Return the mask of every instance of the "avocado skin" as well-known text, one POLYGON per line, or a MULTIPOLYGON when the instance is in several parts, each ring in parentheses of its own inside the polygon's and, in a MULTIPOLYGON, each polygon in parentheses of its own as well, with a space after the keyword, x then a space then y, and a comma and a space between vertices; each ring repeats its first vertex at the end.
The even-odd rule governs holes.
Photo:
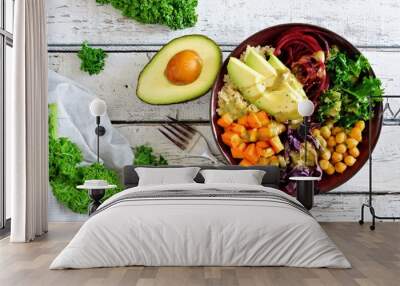
MULTIPOLYGON (((142 102, 153 105, 169 105, 188 102, 196 99, 206 94, 210 90, 218 75, 219 70, 222 64, 222 53, 220 47, 210 38, 204 35, 198 34, 191 34, 175 38, 170 41, 161 48, 144 67, 140 73, 139 73, 136 90, 136 95, 142 102), (215 76, 211 77, 209 84, 205 88, 201 89, 192 96, 188 96, 188 98, 177 101, 164 102, 160 103, 158 102, 146 100, 139 95, 140 84, 140 80, 146 72, 158 59, 163 53, 164 50, 168 48, 176 42, 187 38, 188 39, 193 38, 197 38, 202 39, 208 42, 215 50, 215 61, 217 61, 217 67, 218 67, 215 71, 215 76)), ((197 50, 189 45, 189 46, 184 49, 190 49, 195 51, 197 50)), ((177 50, 176 53, 177 53, 182 50, 177 50)), ((208 63, 204 63, 203 67, 208 63)), ((171 86, 175 86, 172 83, 171 86)), ((164 74, 161 75, 164 76, 164 74)))

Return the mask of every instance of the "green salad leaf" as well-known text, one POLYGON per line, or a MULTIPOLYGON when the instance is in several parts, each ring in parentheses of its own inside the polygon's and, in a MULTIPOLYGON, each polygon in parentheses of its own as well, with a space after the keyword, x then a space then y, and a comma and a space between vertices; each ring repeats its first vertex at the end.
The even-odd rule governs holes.
POLYGON ((153 154, 153 150, 150 146, 146 145, 140 145, 135 148, 134 156, 135 154, 134 164, 135 166, 152 165, 157 166, 164 165, 168 165, 167 161, 164 157, 160 155, 158 158, 153 154))
POLYGON ((338 90, 334 89, 329 89, 328 91, 321 95, 320 100, 320 106, 318 109, 317 118, 318 116, 318 121, 323 122, 329 120, 335 121, 339 120, 340 116, 341 106, 342 108, 341 94, 338 90))
POLYGON ((181 29, 194 26, 197 20, 196 8, 198 4, 198 0, 96 0, 97 3, 102 4, 110 4, 115 8, 121 11, 124 16, 146 24, 160 24, 165 25, 174 30, 181 29))
POLYGON ((369 102, 371 96, 372 109, 377 102, 382 101, 383 91, 381 81, 371 75, 371 67, 367 59, 361 55, 352 60, 345 52, 340 51, 337 47, 333 47, 330 51, 331 55, 327 63, 327 69, 330 79, 332 87, 320 97, 319 109, 317 114, 317 118, 321 123, 329 120, 336 122, 341 126, 347 128, 351 127, 359 120, 369 120, 371 116, 369 102))
MULTIPOLYGON (((68 138, 62 137, 57 137, 57 108, 56 104, 49 104, 49 111, 49 179, 52 191, 58 202, 77 213, 86 213, 90 202, 87 192, 81 190, 77 190, 76 186, 82 184, 85 180, 94 179, 100 179, 105 180, 111 184, 117 185, 117 188, 107 190, 102 201, 121 191, 123 187, 116 171, 109 169, 102 164, 96 163, 84 166, 83 163, 83 155, 79 147, 68 138)), ((153 153, 153 149, 150 146, 142 145, 135 148, 135 165, 167 165, 167 162, 163 156, 156 157, 153 153)))
POLYGON ((330 57, 327 64, 327 70, 330 76, 330 79, 334 86, 349 87, 356 83, 361 75, 370 73, 371 67, 367 59, 362 55, 358 56, 355 60, 351 59, 346 53, 342 52, 335 46, 330 49, 330 57))
POLYGON ((347 128, 353 126, 356 121, 361 120, 368 121, 373 114, 370 114, 369 97, 371 94, 371 103, 374 107, 376 103, 382 101, 381 97, 383 93, 381 86, 381 82, 379 79, 369 76, 363 78, 362 82, 358 84, 351 87, 342 89, 343 95, 343 109, 338 124, 347 128))
POLYGON ((89 75, 99 74, 104 68, 105 64, 105 60, 107 56, 106 52, 100 48, 94 48, 90 47, 87 41, 86 41, 82 43, 81 49, 78 53, 78 57, 81 59, 81 64, 80 68, 81 70, 89 73, 89 75))
POLYGON ((76 190, 76 186, 81 184, 87 179, 102 179, 112 184, 119 186, 114 189, 107 190, 105 195, 104 200, 123 189, 117 173, 101 164, 96 163, 86 166, 82 166, 83 155, 78 146, 69 139, 64 137, 57 137, 57 108, 55 104, 49 104, 49 179, 53 194, 59 202, 73 211, 79 213, 86 213, 90 200, 86 191, 76 190))

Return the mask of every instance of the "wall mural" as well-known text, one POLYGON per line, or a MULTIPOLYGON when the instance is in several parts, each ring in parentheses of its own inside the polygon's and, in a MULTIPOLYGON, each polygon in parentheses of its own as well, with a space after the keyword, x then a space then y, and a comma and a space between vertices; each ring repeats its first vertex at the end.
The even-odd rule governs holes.
MULTIPOLYGON (((137 77, 135 96, 155 114, 162 113, 166 106, 171 104, 184 115, 189 101, 206 101, 207 105, 200 108, 210 108, 210 120, 207 126, 201 128, 176 116, 164 115, 164 123, 155 127, 156 136, 165 140, 188 157, 203 157, 205 162, 235 164, 244 166, 263 165, 272 165, 280 167, 282 171, 281 189, 290 194, 295 195, 295 184, 288 178, 294 176, 308 176, 319 177, 318 191, 327 192, 343 184, 357 173, 366 162, 368 153, 367 131, 368 120, 372 118, 374 132, 373 145, 377 142, 381 130, 382 118, 381 110, 383 89, 381 81, 375 74, 366 56, 341 36, 318 26, 289 24, 275 26, 251 35, 247 34, 250 38, 235 46, 230 56, 223 61, 226 55, 218 44, 209 35, 181 33, 143 60, 141 70, 130 76, 137 77), (308 117, 299 112, 299 104, 307 99, 312 101, 314 110, 308 117), (373 113, 369 109, 369 98, 372 94, 373 113), (203 129, 211 129, 212 136, 203 129)), ((51 103, 49 116, 50 140, 50 182, 56 199, 74 212, 85 213, 90 200, 84 192, 77 192, 75 187, 87 179, 104 179, 119 187, 107 191, 105 199, 122 189, 118 176, 119 169, 107 163, 104 157, 100 163, 85 159, 85 153, 72 139, 57 135, 57 103, 51 103)), ((124 16, 145 24, 162 24, 174 31, 194 26, 199 19, 196 13, 197 1, 148 1, 148 6, 138 5, 137 1, 131 1, 129 6, 120 6, 118 1, 106 0, 95 0, 99 4, 104 4, 104 9, 117 9, 124 16)), ((80 70, 90 77, 101 77, 114 55, 96 43, 84 39, 78 52, 74 56, 78 59, 80 70)), ((132 147, 133 165, 164 165, 169 163, 161 154, 153 155, 152 142, 143 145, 139 138, 138 144, 132 147)), ((121 136, 128 136, 124 131, 121 136)))

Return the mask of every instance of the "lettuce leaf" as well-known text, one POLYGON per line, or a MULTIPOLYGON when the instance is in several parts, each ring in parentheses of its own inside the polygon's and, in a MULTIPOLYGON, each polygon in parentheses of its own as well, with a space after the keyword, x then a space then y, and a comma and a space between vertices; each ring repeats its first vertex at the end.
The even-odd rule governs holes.
POLYGON ((167 26, 174 30, 193 27, 197 21, 196 8, 198 4, 198 0, 96 0, 97 3, 102 4, 110 4, 115 8, 122 11, 123 16, 148 24, 162 24, 167 26))
POLYGON ((370 111, 369 101, 371 96, 372 109, 376 103, 382 101, 383 91, 381 81, 377 78, 373 77, 371 71, 371 67, 367 59, 361 55, 352 60, 345 52, 340 51, 336 46, 331 49, 331 54, 327 64, 327 69, 332 87, 326 93, 321 96, 319 104, 319 109, 317 114, 317 118, 321 123, 327 120, 331 120, 335 122, 340 126, 347 128, 351 127, 359 120, 369 120, 372 115, 370 111))

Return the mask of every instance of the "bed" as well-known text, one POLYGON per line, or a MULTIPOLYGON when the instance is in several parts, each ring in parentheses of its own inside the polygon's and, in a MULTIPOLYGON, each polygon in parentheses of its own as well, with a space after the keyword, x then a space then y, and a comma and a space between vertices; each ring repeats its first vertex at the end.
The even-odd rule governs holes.
MULTIPOLYGON (((124 183, 128 188, 105 201, 99 208, 84 224, 72 240, 51 264, 50 269, 112 267, 136 265, 153 266, 276 266, 350 268, 350 264, 344 256, 308 211, 295 199, 278 190, 279 178, 279 169, 272 167, 252 167, 265 172, 260 185, 229 183, 204 183, 204 179, 199 172, 192 183, 148 185, 138 187, 139 177, 134 166, 129 166, 124 168, 124 183)), ((241 170, 236 165, 213 168, 241 170)))

